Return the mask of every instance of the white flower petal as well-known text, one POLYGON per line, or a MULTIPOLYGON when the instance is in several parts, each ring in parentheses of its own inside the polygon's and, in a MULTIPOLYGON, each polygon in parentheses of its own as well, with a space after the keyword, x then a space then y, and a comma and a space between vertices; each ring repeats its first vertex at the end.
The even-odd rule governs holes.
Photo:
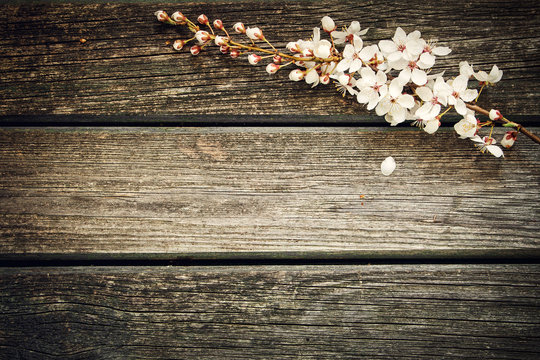
POLYGON ((431 110, 433 106, 430 102, 425 102, 421 107, 416 110, 415 115, 417 117, 421 119, 426 119, 431 110))
POLYGON ((360 74, 362 79, 365 83, 366 84, 370 85, 370 86, 375 84, 376 82, 376 77, 375 73, 372 69, 368 67, 365 67, 361 69, 360 74))
POLYGON ((478 81, 482 82, 486 82, 488 79, 488 75, 487 73, 483 71, 478 71, 480 72, 474 73, 474 76, 478 81))
POLYGON ((388 98, 389 97, 384 97, 384 99, 383 97, 377 106, 376 106, 375 110, 377 115, 380 116, 387 114, 390 109, 391 109, 392 105, 392 104, 388 98))
POLYGON ((393 41, 389 40, 381 40, 379 43, 379 47, 382 52, 388 54, 390 54, 395 52, 398 50, 397 46, 393 41))
POLYGON ((336 67, 335 71, 338 72, 343 72, 347 70, 350 66, 352 62, 352 58, 344 58, 344 59, 340 61, 336 67))
POLYGON ((428 134, 432 134, 437 131, 440 125, 440 124, 439 120, 435 119, 427 122, 425 127, 424 128, 424 132, 425 130, 428 134))
POLYGON ((393 122, 397 124, 402 122, 406 120, 407 113, 406 109, 402 106, 398 104, 393 104, 393 105, 388 113, 392 116, 393 120, 393 122))
POLYGON ((503 151, 499 146, 493 145, 489 145, 486 147, 488 151, 496 157, 504 157, 503 152, 503 151))
POLYGON ((393 173, 396 167, 396 163, 393 157, 389 156, 381 163, 381 173, 382 171, 383 175, 388 176, 393 173))
POLYGON ((432 53, 437 56, 445 56, 449 54, 450 54, 451 50, 449 47, 434 47, 436 48, 432 49, 432 53))
POLYGON ((453 89, 458 93, 465 90, 467 87, 468 79, 467 77, 463 75, 459 75, 453 80, 452 85, 453 89))
POLYGON ((417 63, 420 68, 425 69, 431 68, 434 65, 435 61, 435 57, 429 53, 426 52, 421 55, 419 60, 418 63, 417 63))
POLYGON ((387 80, 387 78, 386 74, 382 71, 379 70, 376 75, 376 83, 380 85, 385 84, 387 80))
POLYGON ((475 89, 468 89, 460 93, 460 96, 463 101, 468 102, 472 101, 473 100, 477 97, 478 93, 479 92, 475 89))
POLYGON ((418 87, 416 90, 416 94, 419 96, 422 101, 431 101, 433 97, 433 92, 428 87, 422 86, 423 87, 418 87))
POLYGON ((416 69, 413 69, 411 76, 412 81, 416 84, 419 85, 425 85, 427 82, 427 74, 422 70, 418 69, 414 68, 416 69))
POLYGON ((406 51, 410 57, 411 60, 417 57, 421 54, 423 50, 423 43, 417 40, 408 40, 406 43, 406 51))
POLYGON ((407 35, 404 30, 400 27, 398 27, 395 32, 394 37, 392 38, 395 43, 400 43, 398 42, 405 43, 406 39, 407 39, 407 35))
POLYGON ((413 96, 408 94, 401 94, 397 99, 397 103, 403 107, 409 109, 413 107, 415 102, 413 96))
POLYGON ((456 102, 456 104, 454 106, 457 113, 464 116, 466 114, 467 110, 465 103, 461 99, 457 99, 456 102))
POLYGON ((362 61, 359 59, 354 59, 351 64, 349 70, 350 73, 353 73, 359 70, 362 66, 362 61))
POLYGON ((402 83, 399 78, 394 78, 391 82, 389 88, 389 93, 391 97, 396 98, 402 93, 403 87, 402 83))
POLYGON ((399 73, 398 78, 401 83, 401 84, 405 84, 409 82, 411 78, 411 71, 408 67, 404 69, 399 73))

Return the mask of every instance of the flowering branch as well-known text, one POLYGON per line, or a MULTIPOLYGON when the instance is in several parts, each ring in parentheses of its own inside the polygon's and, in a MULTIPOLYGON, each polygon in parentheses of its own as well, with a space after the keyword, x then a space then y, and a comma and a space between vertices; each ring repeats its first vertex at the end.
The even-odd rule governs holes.
POLYGON ((505 134, 500 142, 503 147, 510 148, 520 132, 540 145, 540 138, 517 123, 507 119, 497 110, 493 109, 489 111, 477 105, 478 98, 486 87, 493 86, 501 80, 503 73, 495 64, 489 74, 483 71, 474 71, 473 66, 464 61, 459 64, 459 75, 450 79, 444 79, 444 73, 430 74, 437 57, 448 55, 451 51, 448 47, 438 46, 433 42, 422 39, 419 30, 408 33, 398 27, 391 40, 382 40, 377 44, 365 46, 361 37, 368 29, 361 30, 359 22, 353 21, 349 27, 338 30, 333 20, 326 15, 322 20, 322 28, 331 40, 321 39, 321 29, 315 26, 311 40, 298 40, 287 44, 288 53, 279 50, 267 40, 259 27, 246 28, 241 22, 234 24, 233 29, 237 35, 245 35, 249 40, 249 44, 234 40, 218 18, 211 23, 204 14, 197 18, 198 25, 191 21, 180 12, 176 12, 170 16, 162 10, 155 13, 158 20, 166 24, 186 26, 194 35, 191 39, 174 41, 173 48, 179 51, 191 41, 197 42, 189 48, 192 55, 198 55, 204 48, 213 44, 219 46, 221 52, 235 58, 246 54, 249 64, 256 65, 266 58, 273 58, 265 69, 270 75, 289 65, 298 66, 288 74, 291 81, 304 81, 314 87, 320 84, 329 84, 332 79, 343 96, 350 93, 360 104, 366 104, 368 110, 373 110, 393 126, 409 120, 416 126, 431 134, 439 128, 441 118, 453 109, 463 118, 453 126, 455 130, 462 138, 470 138, 483 153, 487 151, 497 157, 503 156, 503 152, 492 135, 495 124, 514 129, 505 134), (474 77, 478 82, 480 89, 468 89, 469 81, 474 77), (476 113, 488 116, 490 120, 482 123, 475 117, 476 113), (490 128, 489 135, 480 137, 479 132, 485 127, 490 128), (262 42, 264 47, 257 44, 262 42))

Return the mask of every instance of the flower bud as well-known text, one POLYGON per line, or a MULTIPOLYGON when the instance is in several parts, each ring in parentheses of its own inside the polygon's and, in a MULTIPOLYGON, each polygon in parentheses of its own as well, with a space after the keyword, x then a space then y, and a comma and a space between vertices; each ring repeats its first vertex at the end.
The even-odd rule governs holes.
POLYGON ((199 43, 199 44, 203 44, 209 40, 211 38, 209 33, 205 31, 201 30, 200 30, 196 32, 195 36, 199 43))
POLYGON ((222 36, 218 36, 220 35, 216 36, 214 41, 217 46, 222 46, 227 45, 227 38, 222 36))
POLYGON ((188 19, 180 12, 178 11, 174 13, 171 16, 172 19, 177 22, 184 22, 188 19))
POLYGON ((276 54, 273 58, 273 62, 276 64, 281 64, 283 59, 282 58, 281 56, 277 55, 276 54))
POLYGON ((200 15, 199 15, 197 19, 200 24, 207 25, 209 24, 209 20, 207 16, 203 14, 202 14, 200 15))
POLYGON ((237 33, 242 34, 246 32, 246 30, 244 24, 240 22, 239 22, 235 24, 234 23, 233 28, 237 33))
POLYGON ((156 16, 158 21, 162 22, 166 22, 169 18, 168 14, 164 11, 162 10, 160 10, 155 12, 155 16, 156 16))
POLYGON ((230 50, 230 56, 233 58, 238 58, 240 54, 240 51, 238 49, 234 48, 230 50))
POLYGON ((514 143, 517 138, 517 132, 515 131, 507 131, 500 142, 503 147, 508 148, 512 147, 514 143))
POLYGON ((260 56, 256 54, 251 54, 248 56, 248 60, 251 65, 255 65, 259 63, 262 59, 261 56, 260 56))
POLYGON ((294 69, 296 70, 292 70, 289 74, 289 79, 293 81, 299 81, 303 79, 305 74, 304 71, 303 71, 299 69, 294 69))
POLYGON ((178 51, 182 49, 186 43, 186 41, 182 40, 175 40, 173 44, 173 48, 178 51))
POLYGON ((252 40, 263 40, 264 38, 262 31, 262 30, 257 27, 251 28, 248 27, 246 30, 246 35, 252 40))
POLYGON ((279 69, 280 67, 281 66, 273 63, 269 63, 266 68, 267 73, 272 74, 276 73, 279 69))
POLYGON ((503 116, 502 115, 499 110, 491 109, 489 113, 489 118, 494 121, 502 119, 503 116))
POLYGON ((221 45, 223 46, 220 46, 220 52, 223 54, 227 54, 229 51, 229 46, 225 45, 221 45))
POLYGON ((320 76, 320 83, 325 85, 329 84, 330 80, 330 75, 328 74, 324 74, 320 76))
POLYGON ((324 30, 329 33, 333 32, 336 28, 336 26, 333 20, 328 16, 324 16, 322 19, 322 25, 324 30))
POLYGON ((217 19, 215 21, 214 19, 213 26, 217 29, 222 30, 224 29, 222 21, 223 20, 217 19))
POLYGON ((301 50, 298 43, 296 42, 289 42, 286 46, 286 48, 290 51, 294 53, 298 53, 302 51, 301 50))
POLYGON ((202 48, 198 45, 193 45, 190 49, 191 54, 194 55, 198 55, 200 53, 201 49, 202 48))

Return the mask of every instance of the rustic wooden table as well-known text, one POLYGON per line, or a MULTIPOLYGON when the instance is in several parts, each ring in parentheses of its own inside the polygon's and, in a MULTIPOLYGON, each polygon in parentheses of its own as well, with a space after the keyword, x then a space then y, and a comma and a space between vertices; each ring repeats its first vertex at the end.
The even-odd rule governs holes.
POLYGON ((313 88, 289 81, 286 72, 270 76, 262 69, 212 51, 198 57, 175 51, 165 42, 187 37, 187 31, 158 24, 154 17, 155 10, 180 11, 193 18, 202 13, 230 25, 237 21, 262 27, 266 35, 282 48, 288 41, 308 37, 325 14, 344 25, 355 19, 371 29, 364 39, 368 43, 391 37, 396 27, 421 30, 425 38, 434 38, 454 49, 437 67, 453 75, 461 59, 487 69, 497 63, 505 72, 502 83, 482 94, 481 103, 501 109, 539 134, 540 7, 536 1, 443 1, 435 3, 385 1, 263 2, 259 1, 158 4, 147 1, 131 3, 42 4, 13 1, 0 6, 0 359, 132 359, 136 358, 231 359, 483 358, 532 359, 540 358, 540 320, 539 147, 524 137, 501 160, 481 153, 455 135, 449 121, 433 136, 405 125, 392 128, 350 98, 341 98, 332 86, 313 88), (380 175, 380 162, 392 154, 399 164, 390 178, 380 175))

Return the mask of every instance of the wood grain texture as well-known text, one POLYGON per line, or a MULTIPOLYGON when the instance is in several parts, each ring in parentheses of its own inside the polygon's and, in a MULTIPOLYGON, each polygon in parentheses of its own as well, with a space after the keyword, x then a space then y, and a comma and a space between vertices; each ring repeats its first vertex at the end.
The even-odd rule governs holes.
POLYGON ((540 267, 536 265, 379 265, 375 266, 297 267, 246 267, 186 268, 179 267, 93 268, 92 274, 83 268, 0 269, 0 354, 2 358, 47 359, 133 359, 137 358, 228 359, 332 359, 385 358, 422 359, 445 358, 536 359, 540 356, 540 267))
POLYGON ((540 243, 539 224, 540 195, 538 191, 540 157, 534 143, 523 138, 502 160, 480 153, 467 141, 458 139, 451 129, 441 129, 434 137, 412 128, 214 128, 100 128, 81 129, 67 128, 31 129, 2 129, 0 133, 0 253, 5 254, 39 254, 43 253, 76 254, 168 253, 177 254, 233 253, 326 252, 369 254, 384 252, 444 250, 463 254, 470 250, 519 249, 535 252, 540 243), (397 158, 397 170, 389 177, 382 176, 379 163, 390 154, 397 158))
POLYGON ((62 4, 0 5, 0 115, 37 114, 90 114, 107 115, 130 114, 317 114, 321 115, 366 114, 365 108, 349 98, 342 99, 332 86, 310 89, 306 84, 289 82, 286 72, 270 77, 261 66, 252 68, 245 60, 234 60, 215 51, 194 58, 186 51, 177 54, 166 42, 189 36, 188 32, 157 23, 152 14, 161 7, 171 13, 179 9, 192 18, 204 12, 211 18, 220 17, 228 27, 237 21, 262 27, 267 37, 280 47, 299 38, 308 38, 323 16, 329 14, 341 24, 347 25, 354 19, 372 30, 365 37, 366 44, 391 37, 398 25, 409 31, 419 28, 427 39, 438 39, 440 44, 451 46, 453 53, 440 61, 438 68, 447 70, 447 75, 456 75, 458 61, 466 60, 487 71, 495 63, 505 71, 503 81, 497 87, 485 92, 480 103, 488 108, 497 107, 509 114, 520 115, 538 114, 537 105, 540 101, 537 89, 540 65, 538 1, 479 0, 440 1, 430 5, 421 0, 402 2, 389 0, 379 1, 345 2, 336 0, 320 2, 225 2, 169 4, 62 4))

